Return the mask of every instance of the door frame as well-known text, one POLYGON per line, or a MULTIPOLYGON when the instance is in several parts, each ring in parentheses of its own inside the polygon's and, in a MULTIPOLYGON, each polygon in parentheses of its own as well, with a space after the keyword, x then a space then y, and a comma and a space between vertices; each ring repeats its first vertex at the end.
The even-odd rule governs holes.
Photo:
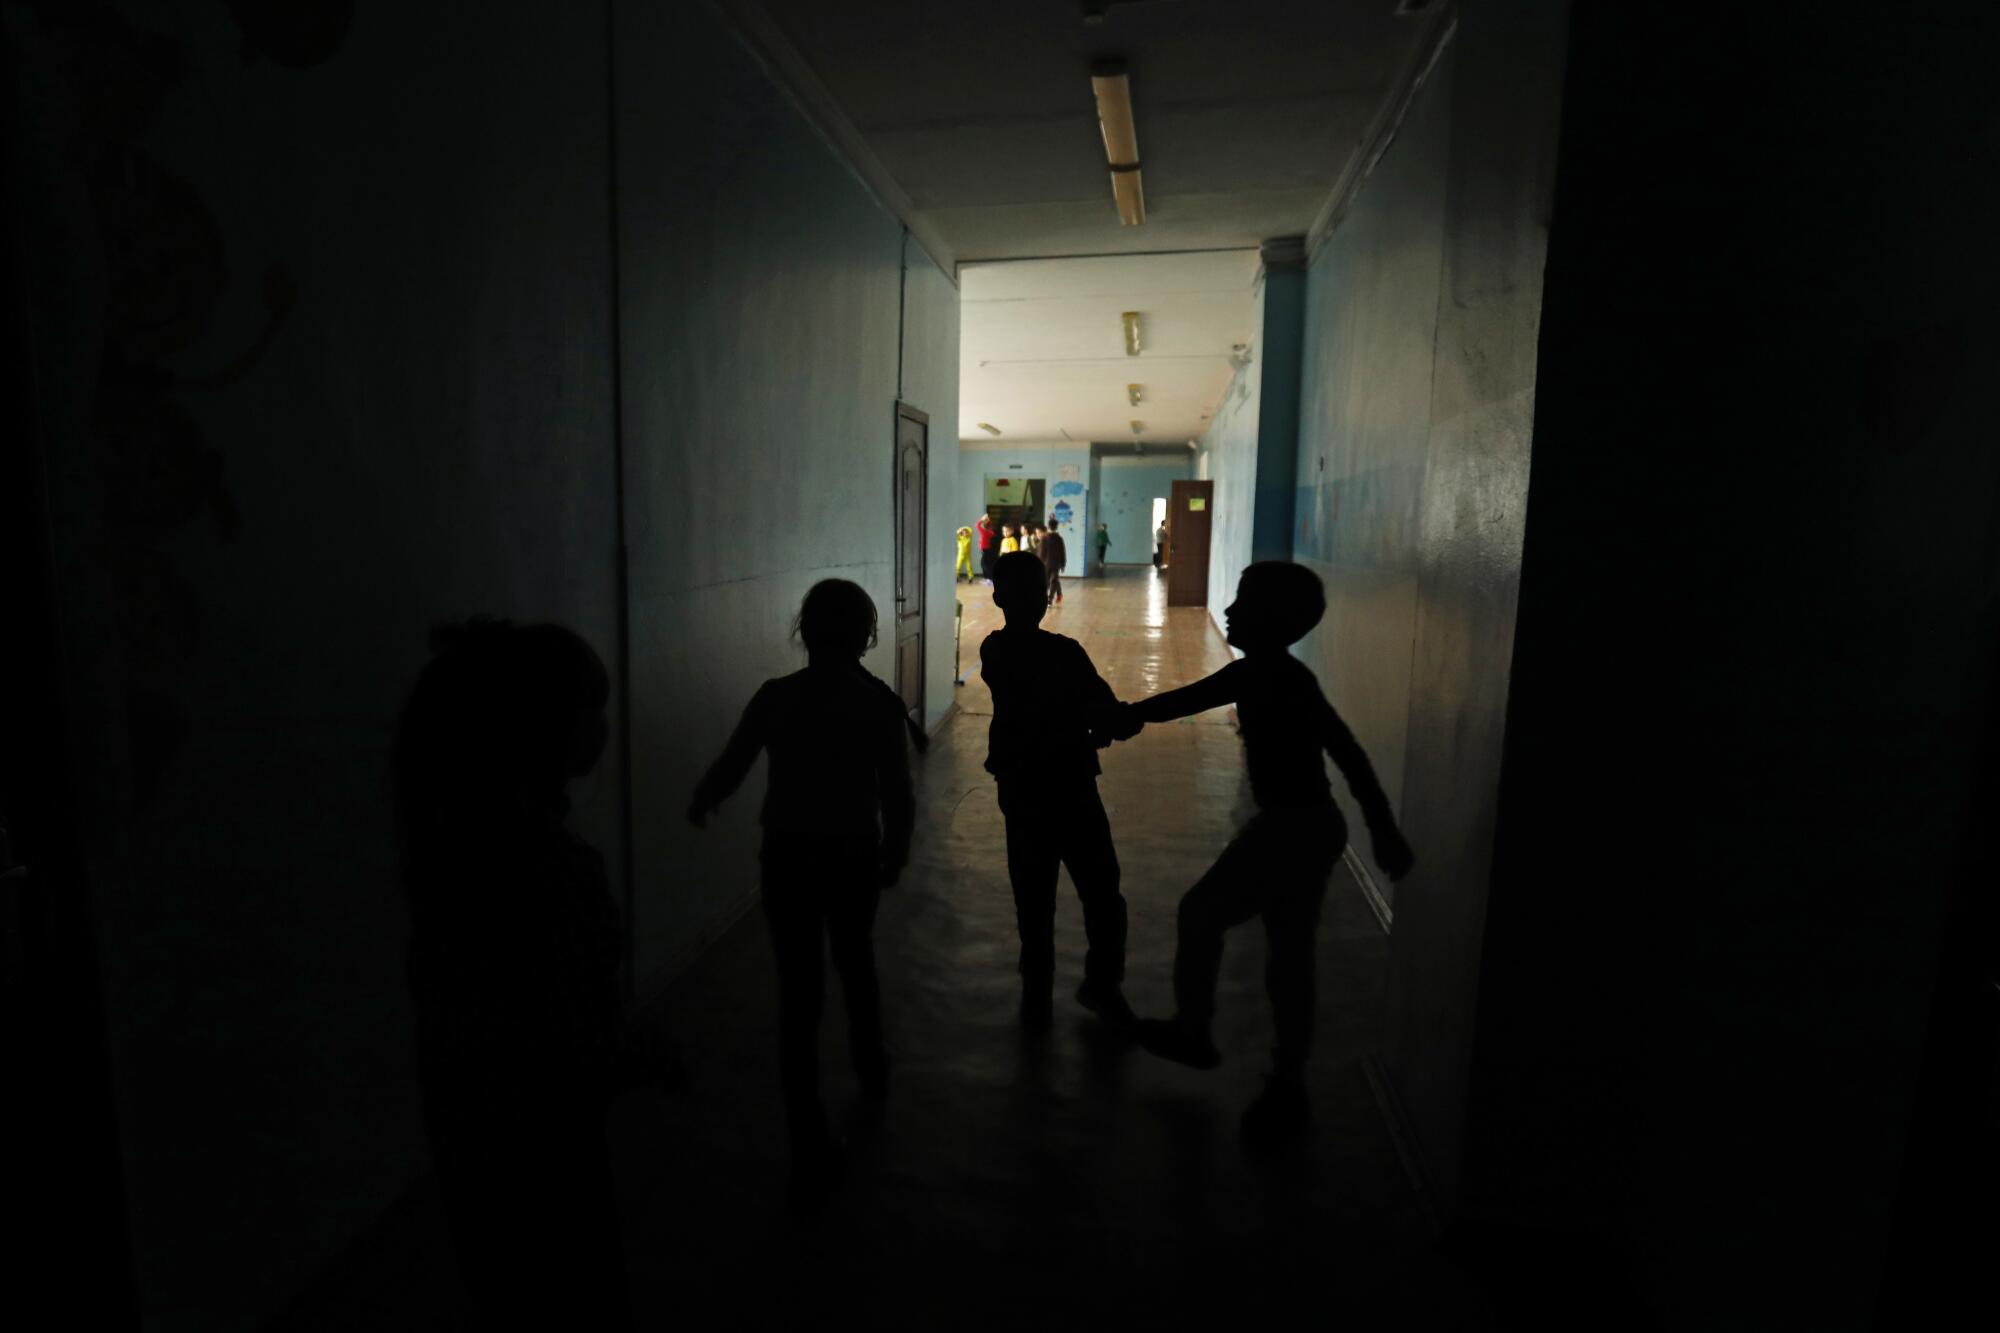
POLYGON ((895 604, 892 645, 896 690, 921 727, 926 706, 928 582, 928 526, 929 414, 899 399, 895 404, 892 440, 892 524, 893 540, 891 582, 895 604), (914 539, 917 553, 914 588, 905 586, 905 561, 902 546, 905 535, 903 476, 903 423, 908 420, 922 430, 922 466, 916 504, 914 539), (912 621, 919 646, 915 681, 906 683, 902 678, 905 629, 912 621))

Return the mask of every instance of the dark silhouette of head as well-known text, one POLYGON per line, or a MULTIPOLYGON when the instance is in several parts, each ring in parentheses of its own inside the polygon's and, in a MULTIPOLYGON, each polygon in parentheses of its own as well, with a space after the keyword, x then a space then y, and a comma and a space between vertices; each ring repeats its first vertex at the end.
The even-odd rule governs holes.
POLYGON ((1319 577, 1308 568, 1288 561, 1260 561, 1247 566, 1240 578, 1236 598, 1224 612, 1227 642, 1247 652, 1286 647, 1304 637, 1318 624, 1325 611, 1324 589, 1319 577))
POLYGON ((433 657, 422 672, 401 720, 395 752, 396 807, 405 866, 413 892, 419 892, 436 856, 461 856, 471 839, 498 832, 536 813, 560 818, 567 808, 565 784, 595 767, 607 740, 608 673, 594 650, 572 630, 551 624, 521 627, 503 620, 480 618, 432 632, 433 657))
POLYGON ((793 630, 812 658, 833 661, 857 659, 878 642, 878 613, 872 600, 858 584, 844 579, 826 579, 815 584, 803 599, 793 630))
POLYGON ((1048 590, 1048 573, 1040 558, 1032 552, 1022 551, 1005 554, 995 563, 993 575, 994 601, 1002 611, 1009 627, 1031 628, 1040 622, 1047 610, 1048 590))

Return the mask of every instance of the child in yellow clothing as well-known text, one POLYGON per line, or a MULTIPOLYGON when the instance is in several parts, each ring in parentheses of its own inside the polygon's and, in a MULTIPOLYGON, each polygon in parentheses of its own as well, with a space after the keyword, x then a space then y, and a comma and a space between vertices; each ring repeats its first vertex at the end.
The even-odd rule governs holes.
POLYGON ((972 540, 972 528, 962 525, 956 532, 956 562, 954 576, 955 583, 961 576, 967 581, 976 581, 976 575, 971 560, 972 540))
POLYGON ((1000 548, 1002 555, 1018 552, 1021 548, 1015 526, 1011 524, 1004 524, 1003 529, 1003 536, 1000 548))

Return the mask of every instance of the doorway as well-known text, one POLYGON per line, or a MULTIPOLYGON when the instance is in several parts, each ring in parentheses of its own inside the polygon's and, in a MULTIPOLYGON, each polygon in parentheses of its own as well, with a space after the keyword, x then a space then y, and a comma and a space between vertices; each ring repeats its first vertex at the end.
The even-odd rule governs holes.
POLYGON ((928 414, 899 402, 896 406, 895 463, 895 610, 894 626, 896 688, 910 717, 921 727, 924 721, 925 639, 924 635, 925 603, 928 414))
POLYGON ((1153 497, 1152 504, 1151 522, 1148 532, 1147 541, 1153 545, 1152 561, 1156 569, 1165 567, 1165 547, 1158 535, 1166 522, 1169 501, 1167 496, 1153 497))
POLYGON ((1207 606, 1208 573, 1214 482, 1175 480, 1169 502, 1166 562, 1168 578, 1168 606, 1207 606))

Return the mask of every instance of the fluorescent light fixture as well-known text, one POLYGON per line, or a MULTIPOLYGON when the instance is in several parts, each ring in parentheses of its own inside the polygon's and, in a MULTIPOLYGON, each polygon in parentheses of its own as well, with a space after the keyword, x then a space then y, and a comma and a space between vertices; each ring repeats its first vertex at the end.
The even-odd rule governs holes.
POLYGON ((1140 312, 1128 311, 1121 314, 1127 356, 1137 356, 1141 353, 1140 312))
POLYGON ((1139 406, 1143 398, 1143 385, 1136 383, 1131 383, 1126 386, 1130 405, 1139 406))
POLYGON ((1111 174, 1114 199, 1122 225, 1132 226, 1144 223, 1145 213, 1139 158, 1130 97, 1129 78, 1123 62, 1118 60, 1100 60, 1092 66, 1092 86, 1111 174))
POLYGON ((982 422, 977 424, 979 428, 994 436, 998 436, 1002 434, 1001 430, 995 426, 989 423, 982 422))

